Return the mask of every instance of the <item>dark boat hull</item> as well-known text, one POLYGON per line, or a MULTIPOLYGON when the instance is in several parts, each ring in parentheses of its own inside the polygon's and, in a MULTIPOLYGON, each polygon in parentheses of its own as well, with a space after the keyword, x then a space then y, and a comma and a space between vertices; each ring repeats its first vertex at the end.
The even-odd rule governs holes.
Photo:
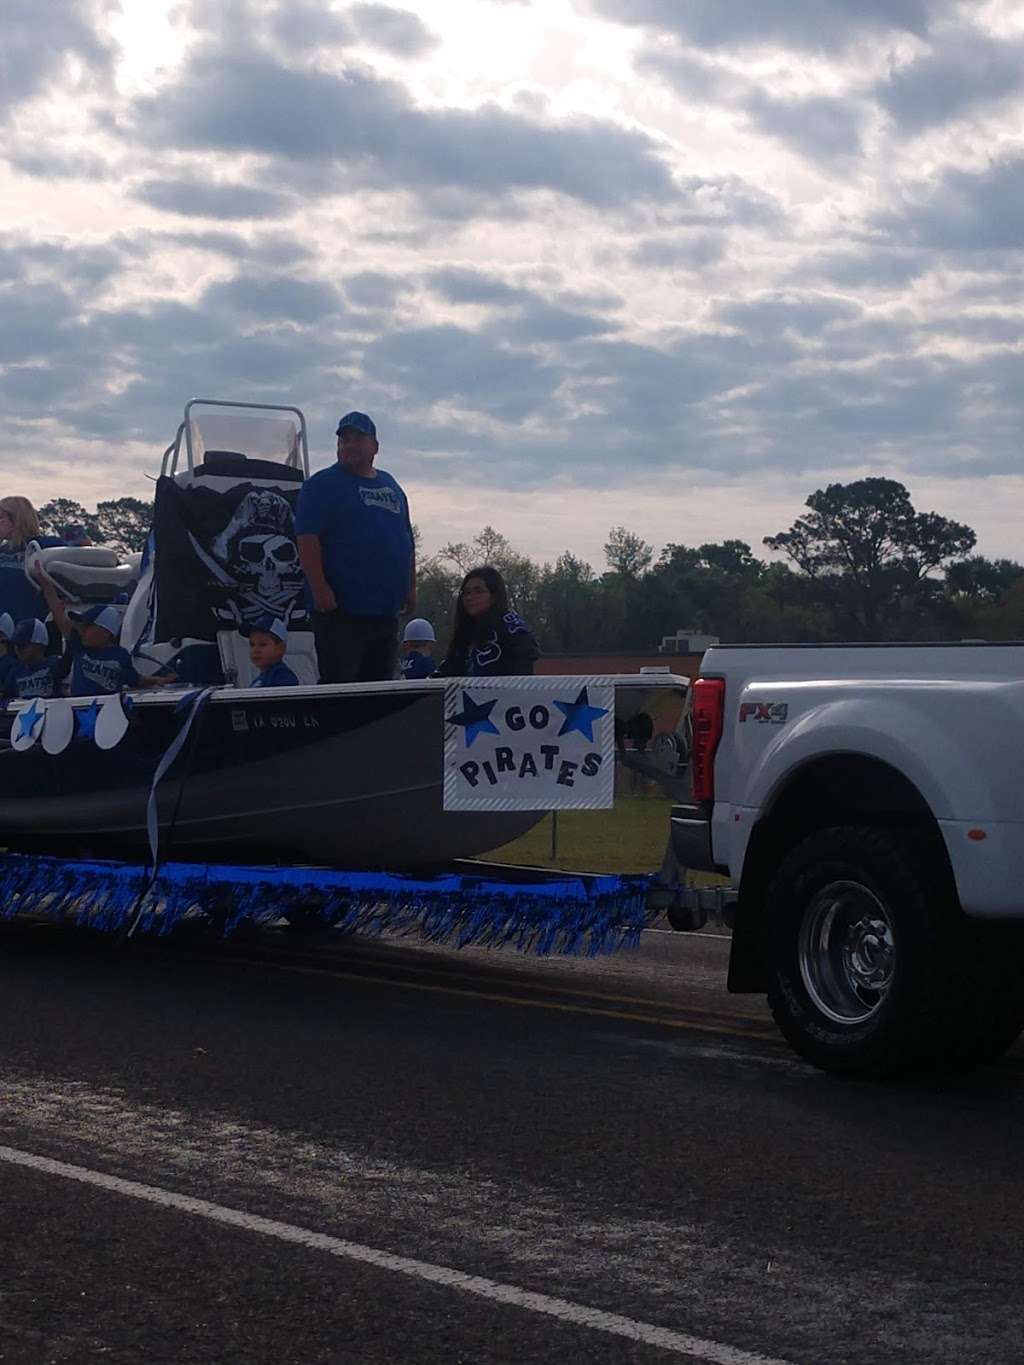
MULTIPOLYGON (((488 852, 520 836, 540 820, 544 812, 445 812, 442 807, 443 690, 384 686, 378 689, 346 687, 214 694, 197 718, 193 736, 158 787, 161 856, 219 861, 313 863, 352 868, 420 868, 488 852)), ((62 753, 50 756, 37 744, 25 752, 0 752, 0 846, 56 856, 138 858, 147 854, 146 808, 155 767, 185 720, 170 698, 147 698, 133 709, 128 734, 114 749, 103 751, 90 742, 75 741, 62 753)))
MULTIPOLYGON (((445 811, 443 805, 444 683, 431 681, 258 690, 217 689, 197 712, 189 738, 156 789, 160 858, 256 864, 274 862, 399 871, 436 867, 496 850, 536 826, 545 811, 445 811)), ((57 857, 144 860, 148 855, 146 813, 155 771, 185 723, 191 703, 177 695, 150 693, 135 697, 126 736, 111 750, 77 737, 59 754, 46 753, 41 742, 20 752, 0 743, 0 848, 57 857)), ((619 720, 678 705, 686 684, 676 678, 612 677, 619 720)))

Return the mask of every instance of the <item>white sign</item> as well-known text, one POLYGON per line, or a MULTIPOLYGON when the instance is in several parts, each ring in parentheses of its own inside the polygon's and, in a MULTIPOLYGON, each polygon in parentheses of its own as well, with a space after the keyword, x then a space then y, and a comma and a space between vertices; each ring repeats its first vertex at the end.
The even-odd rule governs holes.
POLYGON ((449 683, 445 690, 445 763, 443 804, 445 810, 536 810, 611 808, 614 795, 614 688, 610 683, 586 678, 562 679, 531 677, 488 684, 485 679, 464 679, 449 683))

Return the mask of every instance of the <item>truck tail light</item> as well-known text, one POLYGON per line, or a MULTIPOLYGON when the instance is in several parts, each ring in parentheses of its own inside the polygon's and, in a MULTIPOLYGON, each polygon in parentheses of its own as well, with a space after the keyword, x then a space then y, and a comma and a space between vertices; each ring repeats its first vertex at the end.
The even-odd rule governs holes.
POLYGON ((693 683, 691 709, 693 732, 691 759, 692 791, 694 801, 712 801, 714 797, 714 759, 723 732, 725 691, 725 680, 720 678, 699 678, 693 683))

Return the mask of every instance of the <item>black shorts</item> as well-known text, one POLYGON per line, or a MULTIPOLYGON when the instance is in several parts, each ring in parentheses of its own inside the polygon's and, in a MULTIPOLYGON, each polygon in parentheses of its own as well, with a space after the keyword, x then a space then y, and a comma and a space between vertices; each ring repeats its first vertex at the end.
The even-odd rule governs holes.
POLYGON ((328 613, 313 612, 312 616, 321 682, 330 683, 392 680, 398 676, 398 617, 354 616, 340 610, 328 613))

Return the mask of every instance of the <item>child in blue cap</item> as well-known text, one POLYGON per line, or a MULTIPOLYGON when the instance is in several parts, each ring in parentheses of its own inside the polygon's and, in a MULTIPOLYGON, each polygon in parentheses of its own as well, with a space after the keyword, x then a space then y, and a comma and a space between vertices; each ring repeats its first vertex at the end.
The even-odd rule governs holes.
POLYGON ((44 622, 34 618, 27 618, 18 622, 11 636, 11 643, 16 660, 8 672, 3 691, 3 700, 51 699, 60 695, 59 683, 65 675, 64 660, 58 655, 46 655, 49 638, 44 622))
POLYGON ((263 688, 300 685, 297 676, 284 661, 287 645, 288 633, 284 621, 267 614, 250 624, 242 624, 239 633, 248 638, 250 661, 257 670, 257 676, 248 686, 263 688))
POLYGON ((70 695, 76 697, 111 695, 127 687, 161 686, 176 680, 172 674, 146 678, 138 674, 129 654, 118 642, 122 616, 114 606, 105 603, 68 611, 53 581, 41 570, 36 575, 56 624, 66 643, 65 668, 71 675, 70 695))

